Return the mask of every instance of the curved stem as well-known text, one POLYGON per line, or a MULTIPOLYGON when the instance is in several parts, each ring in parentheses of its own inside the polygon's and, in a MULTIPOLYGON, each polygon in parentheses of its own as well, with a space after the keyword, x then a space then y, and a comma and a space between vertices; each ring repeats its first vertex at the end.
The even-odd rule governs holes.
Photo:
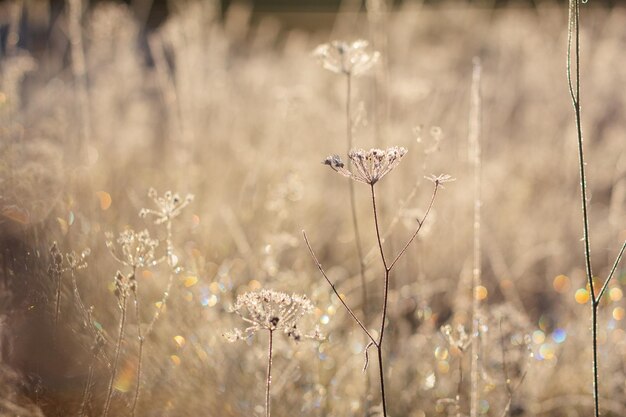
POLYGON ((367 329, 365 326, 343 299, 332 282, 327 275, 318 259, 313 250, 309 242, 305 231, 303 229, 302 233, 306 244, 310 253, 320 272, 326 280, 335 294, 339 300, 343 305, 350 315, 357 323, 365 333, 375 346, 379 346, 376 340, 367 329))
POLYGON ((393 269, 398 260, 402 257, 410 245, 416 237, 421 229, 433 206, 437 193, 440 184, 436 181, 431 198, 429 204, 425 213, 421 220, 418 221, 418 226, 411 237, 393 260, 389 266, 389 270, 393 269))
POLYGON ((381 257, 385 270, 387 271, 391 270, 388 267, 386 259, 384 253, 379 225, 376 201, 375 191, 374 184, 370 184, 373 212, 377 238, 378 245, 381 257))

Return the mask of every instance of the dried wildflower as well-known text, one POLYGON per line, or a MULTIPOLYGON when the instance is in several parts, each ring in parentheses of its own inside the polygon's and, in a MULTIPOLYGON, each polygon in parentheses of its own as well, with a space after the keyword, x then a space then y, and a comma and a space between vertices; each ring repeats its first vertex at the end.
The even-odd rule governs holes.
POLYGON ((456 348, 462 352, 465 352, 470 345, 472 341, 471 337, 467 333, 463 325, 458 325, 454 330, 451 325, 448 324, 441 327, 441 331, 449 345, 456 348))
POLYGON ((372 67, 373 67, 380 57, 379 51, 367 52, 369 44, 366 40, 358 40, 352 43, 348 43, 343 41, 334 41, 320 45, 313 51, 313 55, 318 58, 324 68, 338 74, 358 76, 364 73, 372 67))
POLYGON ((107 240, 106 243, 107 247, 114 258, 122 264, 134 268, 138 268, 152 266, 156 264, 155 255, 155 250, 159 243, 158 240, 151 238, 147 230, 136 232, 131 229, 127 229, 119 234, 115 241, 112 233, 106 233, 107 240))
POLYGON ((280 331, 297 342, 304 337, 309 338, 320 339, 321 335, 317 329, 311 334, 302 334, 298 327, 298 323, 303 316, 312 312, 313 306, 306 296, 295 294, 290 295, 272 290, 262 290, 255 292, 248 292, 238 297, 231 311, 239 315, 250 326, 242 331, 239 328, 224 334, 227 340, 234 341, 245 339, 258 331, 267 330, 271 332, 280 331))
POLYGON ((438 175, 431 174, 430 176, 426 176, 425 178, 430 181, 431 181, 436 184, 434 185, 441 186, 443 188, 442 184, 451 182, 456 181, 456 178, 453 178, 451 175, 447 174, 441 174, 437 176, 438 175))
POLYGON ((124 301, 131 293, 136 291, 137 287, 136 278, 135 274, 133 273, 126 275, 119 271, 117 271, 114 278, 114 294, 118 300, 118 304, 120 309, 124 309, 124 301))
POLYGON ((373 185, 381 179, 399 164, 401 159, 408 151, 402 147, 392 147, 385 150, 372 148, 368 151, 361 149, 351 151, 348 155, 355 168, 353 173, 347 169, 341 159, 338 155, 333 155, 326 158, 323 163, 330 166, 333 170, 351 179, 368 184, 373 185))
POLYGON ((155 189, 151 188, 148 193, 148 197, 152 198, 157 208, 156 210, 144 208, 140 210, 139 215, 140 217, 144 218, 150 215, 155 217, 154 224, 162 224, 172 220, 173 218, 177 217, 186 206, 193 201, 194 197, 192 194, 187 194, 183 200, 179 194, 166 191, 162 197, 159 197, 155 189))

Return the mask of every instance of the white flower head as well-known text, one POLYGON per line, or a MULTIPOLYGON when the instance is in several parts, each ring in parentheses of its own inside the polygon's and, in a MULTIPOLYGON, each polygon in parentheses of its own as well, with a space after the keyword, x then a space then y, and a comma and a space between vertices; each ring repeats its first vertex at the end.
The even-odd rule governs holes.
POLYGON ((193 194, 187 194, 183 200, 179 194, 166 191, 163 196, 159 196, 154 188, 151 188, 148 192, 148 196, 153 200, 157 208, 156 210, 144 208, 140 210, 139 215, 140 217, 144 218, 150 215, 155 217, 154 224, 162 224, 167 222, 178 216, 186 206, 192 202, 194 198, 193 194))
POLYGON ((306 296, 295 294, 290 295, 272 290, 262 290, 254 292, 248 292, 238 296, 236 301, 231 310, 240 316, 250 326, 243 330, 236 329, 223 335, 230 341, 243 340, 260 330, 279 331, 298 342, 304 337, 318 339, 321 337, 317 328, 312 334, 302 334, 298 327, 299 322, 303 316, 312 312, 314 308, 306 296))
POLYGON ((368 151, 361 149, 353 150, 349 152, 348 156, 354 166, 354 172, 347 169, 341 159, 338 155, 333 155, 326 158, 323 163, 330 166, 333 170, 351 179, 368 184, 373 185, 381 179, 398 165, 403 157, 407 152, 406 148, 394 146, 385 150, 373 148, 368 151))
POLYGON ((376 64, 380 57, 380 53, 377 51, 368 52, 369 42, 362 40, 358 40, 351 43, 336 40, 331 42, 320 45, 313 51, 313 55, 319 60, 324 68, 335 73, 356 76, 362 75, 376 64))
POLYGON ((155 255, 155 250, 159 243, 158 240, 151 238, 147 230, 136 232, 131 229, 125 229, 115 240, 112 233, 106 233, 106 245, 113 257, 122 264, 134 268, 139 268, 152 266, 156 264, 155 255))

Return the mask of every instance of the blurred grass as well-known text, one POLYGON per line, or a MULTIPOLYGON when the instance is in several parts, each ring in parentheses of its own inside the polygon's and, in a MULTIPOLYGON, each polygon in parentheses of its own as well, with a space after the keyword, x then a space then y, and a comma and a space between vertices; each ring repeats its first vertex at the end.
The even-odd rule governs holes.
MULTIPOLYGON (((148 203, 147 188, 195 193, 196 199, 176 224, 175 241, 186 271, 177 282, 166 312, 148 342, 140 415, 262 415, 264 339, 230 346, 220 335, 237 324, 227 311, 236 294, 261 287, 308 294, 317 307, 314 319, 329 339, 324 343, 277 344, 274 415, 332 416, 363 415, 362 338, 316 271, 301 240, 299 231, 306 229, 321 260, 354 308, 359 308, 358 272, 344 180, 319 163, 328 155, 344 150, 343 81, 322 70, 309 54, 316 45, 334 35, 352 39, 369 35, 365 15, 339 14, 332 34, 285 28, 274 18, 251 19, 251 10, 242 5, 228 9, 223 20, 218 5, 208 2, 182 5, 158 28, 146 30, 123 4, 103 3, 86 12, 82 21, 89 97, 88 110, 78 105, 64 16, 39 9, 23 17, 44 24, 45 47, 17 43, 2 57, 0 168, 0 211, 3 308, 1 334, 2 362, 17 372, 20 382, 1 396, 17 404, 35 404, 47 415, 69 415, 77 409, 87 371, 91 339, 82 329, 69 286, 64 287, 62 343, 52 344, 53 284, 47 276, 47 249, 55 239, 65 251, 92 248, 88 269, 80 273, 79 287, 107 334, 115 334, 118 311, 109 287, 117 267, 105 249, 103 232, 148 227, 162 239, 164 235, 136 215, 148 203), (80 119, 89 110, 91 135, 81 140, 80 119), (188 276, 198 277, 196 285, 183 285, 188 276), (182 346, 173 339, 178 334, 187 342, 182 346)), ((513 400, 517 415, 567 416, 589 411, 590 373, 585 306, 575 303, 575 291, 584 287, 574 128, 564 75, 566 9, 543 3, 533 9, 426 6, 407 3, 387 18, 386 83, 373 74, 356 81, 354 105, 370 123, 355 132, 358 147, 405 145, 410 153, 379 186, 384 226, 398 213, 401 220, 387 244, 396 250, 409 234, 414 213, 423 208, 431 187, 422 177, 446 171, 458 179, 441 192, 428 228, 392 277, 388 362, 392 416, 440 415, 436 400, 456 395, 458 352, 435 356, 435 349, 449 349, 437 328, 443 323, 469 325, 472 225, 471 168, 466 140, 472 56, 483 60, 483 282, 486 288, 482 398, 487 401, 486 415, 499 416, 506 402, 501 366, 499 322, 501 316, 510 334, 511 365, 518 378, 529 362, 528 376, 513 400), (534 358, 528 360, 519 337, 531 335, 534 358), (380 113, 381 97, 387 97, 388 118, 380 113), (417 195, 409 202, 404 201, 415 186, 417 195)), ((605 275, 626 232, 626 175, 624 97, 619 87, 626 78, 623 51, 626 10, 590 7, 582 28, 584 119, 588 148, 592 235, 599 276, 605 275)), ((616 292, 601 314, 602 395, 607 415, 623 415, 624 300, 616 292)), ((366 250, 374 247, 367 190, 356 187, 366 250)), ((141 282, 146 306, 158 300, 167 276, 156 270, 141 282)), ((92 414, 99 414, 109 374, 105 364, 98 364, 92 414)), ((132 319, 123 365, 131 376, 136 354, 132 319)), ((369 294, 380 294, 380 267, 374 259, 368 272, 369 294)), ((114 399, 115 415, 123 415, 130 393, 120 389, 114 399)), ((622 269, 614 287, 621 288, 626 279, 622 269)))

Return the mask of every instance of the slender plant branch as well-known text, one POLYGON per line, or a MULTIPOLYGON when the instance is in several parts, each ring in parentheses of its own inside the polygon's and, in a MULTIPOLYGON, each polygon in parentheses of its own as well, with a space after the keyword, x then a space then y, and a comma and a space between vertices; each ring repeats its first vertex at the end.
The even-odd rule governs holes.
POLYGON ((386 272, 390 271, 386 259, 383 248, 382 243, 381 235, 379 226, 378 215, 376 204, 376 200, 374 184, 370 185, 371 192, 373 212, 377 238, 377 241, 381 257, 384 267, 386 272))
POLYGON ((461 397, 463 381, 463 361, 464 355, 462 351, 461 350, 461 355, 459 357, 459 379, 457 387, 457 393, 455 398, 456 408, 457 417, 461 417, 462 416, 461 407, 461 397))
POLYGON ((614 263, 612 268, 601 289, 599 293, 594 301, 596 305, 600 305, 599 304, 607 288, 609 283, 613 277, 621 260, 626 249, 626 240, 622 246, 620 251, 614 263))
MULTIPOLYGON (((481 193, 481 151, 480 142, 481 120, 481 67, 480 58, 474 58, 471 90, 469 126, 469 136, 468 140, 471 151, 471 163, 474 169, 473 182, 474 201, 473 236, 473 262, 471 295, 472 299, 472 339, 478 339, 480 333, 479 328, 480 300, 477 296, 476 291, 481 284, 482 269, 481 264, 481 193)), ((480 391, 478 386, 480 378, 479 362, 480 358, 480 344, 475 342, 471 344, 470 381, 471 391, 470 400, 470 417, 478 417, 478 404, 480 400, 480 391)))
POLYGON ((394 267, 398 260, 403 256, 406 251, 418 234, 421 229, 433 206, 440 184, 436 181, 431 198, 428 207, 421 220, 418 220, 418 226, 410 238, 393 260, 389 267, 390 271, 394 267))
POLYGON ((438 178, 434 180, 435 185, 431 199, 427 210, 421 222, 419 220, 416 230, 400 252, 394 259, 392 263, 388 264, 384 250, 381 235, 374 184, 370 184, 372 207, 378 247, 384 268, 384 278, 383 301, 381 316, 380 330, 378 335, 378 339, 375 339, 365 326, 343 299, 338 292, 335 286, 328 277, 313 250, 309 242, 305 231, 303 231, 303 237, 311 255, 320 272, 323 276, 348 312, 361 328, 370 340, 365 349, 365 362, 364 371, 366 370, 369 362, 368 350, 372 346, 376 347, 379 367, 379 375, 381 394, 383 417, 387 417, 387 409, 385 392, 383 354, 382 346, 386 321, 388 302, 389 280, 391 271, 393 267, 406 251, 411 242, 414 240, 422 226, 432 207, 438 188, 441 184, 441 180, 438 178))
POLYGON ((134 417, 136 414, 136 409, 139 397, 141 384, 141 376, 143 353, 143 348, 145 340, 144 334, 142 332, 140 311, 139 298, 137 294, 138 288, 133 291, 134 297, 135 314, 137 322, 138 342, 138 360, 136 374, 136 382, 134 395, 132 404, 131 409, 131 416, 134 417))
POLYGON ((121 346, 123 341, 126 319, 127 295, 124 293, 121 294, 121 315, 115 353, 106 399, 102 415, 102 417, 108 416, 113 392, 113 386, 117 373, 117 369, 121 352, 121 346))
POLYGON ((92 362, 89 366, 88 375, 86 383, 83 391, 80 409, 79 412, 79 417, 84 417, 87 405, 89 401, 93 379, 94 371, 94 363, 92 362))
POLYGON ((580 0, 570 0, 569 6, 568 25, 567 76, 570 95, 574 110, 577 134, 580 182, 582 208, 583 226, 584 254, 587 280, 590 292, 590 303, 592 327, 592 356, 594 417, 599 417, 599 392, 597 331, 598 311, 599 303, 620 261, 624 251, 624 245, 620 252, 612 269, 599 294, 596 294, 591 263, 591 256, 589 230, 589 223, 586 178, 581 115, 580 96, 580 29, 579 25, 580 11, 580 0), (574 51, 575 69, 574 77, 572 77, 572 50, 574 51))
POLYGON ((266 417, 270 417, 270 410, 271 402, 270 398, 271 378, 272 359, 273 337, 273 330, 269 330, 269 336, 268 359, 267 373, 266 382, 266 417))
POLYGON ((314 252, 310 244, 305 231, 302 231, 305 242, 312 257, 315 263, 323 277, 324 277, 339 300, 343 305, 351 316, 366 334, 373 344, 377 346, 377 342, 361 321, 355 314, 352 309, 348 306, 341 296, 332 282, 328 277, 317 257, 314 252))

